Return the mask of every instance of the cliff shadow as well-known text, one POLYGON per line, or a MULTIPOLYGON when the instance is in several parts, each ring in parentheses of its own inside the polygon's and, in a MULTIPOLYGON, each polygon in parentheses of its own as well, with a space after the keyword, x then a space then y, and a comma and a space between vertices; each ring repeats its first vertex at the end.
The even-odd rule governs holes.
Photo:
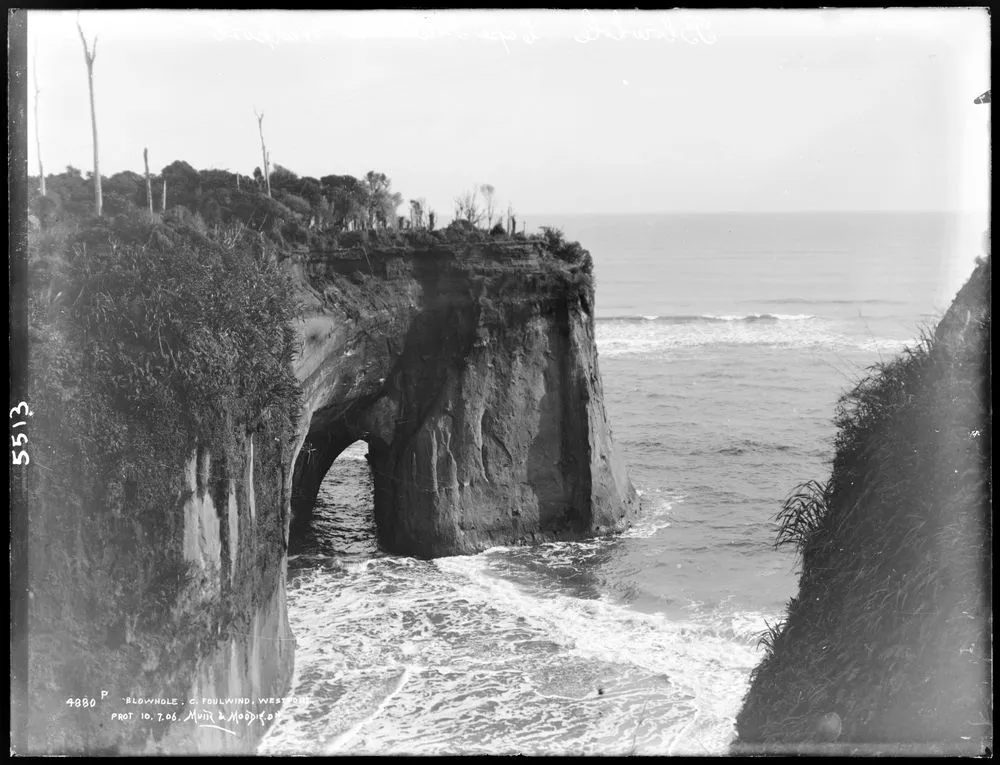
POLYGON ((538 404, 538 431, 528 451, 528 479, 537 496, 539 530, 543 533, 584 533, 591 520, 589 497, 589 478, 586 464, 580 464, 577 452, 580 444, 587 444, 586 411, 582 408, 572 371, 574 365, 570 340, 569 309, 564 301, 554 306, 550 313, 551 324, 548 334, 548 364, 543 373, 545 392, 538 404))

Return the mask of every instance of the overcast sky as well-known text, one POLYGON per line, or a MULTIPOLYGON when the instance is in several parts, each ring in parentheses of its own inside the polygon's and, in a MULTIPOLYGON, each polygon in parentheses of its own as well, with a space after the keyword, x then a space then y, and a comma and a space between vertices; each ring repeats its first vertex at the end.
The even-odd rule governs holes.
MULTIPOLYGON (((985 210, 988 205, 989 107, 972 103, 989 85, 989 21, 984 9, 878 11, 562 12, 257 12, 87 11, 79 16, 88 39, 98 34, 95 85, 102 175, 142 168, 142 148, 148 145, 153 172, 174 160, 250 174, 262 162, 254 107, 265 114, 263 126, 272 161, 303 175, 386 173, 406 199, 421 197, 449 217, 454 196, 475 184, 494 184, 502 205, 524 213, 852 210, 985 210)), ((93 168, 86 70, 74 12, 37 11, 28 15, 29 172, 37 174, 32 57, 37 56, 41 150, 47 173, 93 168)))

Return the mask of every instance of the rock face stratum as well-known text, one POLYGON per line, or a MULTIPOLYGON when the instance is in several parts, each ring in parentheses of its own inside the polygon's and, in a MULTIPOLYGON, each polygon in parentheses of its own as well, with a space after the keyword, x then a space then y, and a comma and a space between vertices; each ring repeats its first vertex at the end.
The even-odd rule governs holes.
POLYGON ((374 508, 380 544, 390 552, 428 557, 476 552, 492 545, 574 538, 622 530, 639 503, 614 444, 604 406, 594 338, 594 288, 589 254, 569 263, 546 251, 539 242, 442 244, 422 249, 301 253, 290 258, 303 290, 302 350, 295 369, 304 389, 303 438, 293 471, 291 533, 306 528, 319 486, 337 455, 356 440, 367 441, 374 484, 374 508))

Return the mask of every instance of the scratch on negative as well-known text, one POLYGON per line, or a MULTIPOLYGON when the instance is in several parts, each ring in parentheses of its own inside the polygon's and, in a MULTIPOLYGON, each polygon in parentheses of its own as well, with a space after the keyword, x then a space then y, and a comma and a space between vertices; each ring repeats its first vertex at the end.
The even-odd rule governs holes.
POLYGON ((231 735, 236 736, 237 734, 236 732, 213 724, 199 724, 199 727, 208 728, 214 728, 228 733, 231 735))

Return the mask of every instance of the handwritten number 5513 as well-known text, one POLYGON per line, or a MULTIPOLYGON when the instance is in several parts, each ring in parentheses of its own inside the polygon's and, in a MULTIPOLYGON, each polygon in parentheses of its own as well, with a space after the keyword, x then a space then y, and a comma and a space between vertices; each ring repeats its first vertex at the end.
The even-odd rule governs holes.
MULTIPOLYGON (((18 415, 31 417, 33 413, 26 402, 22 401, 14 408, 10 409, 9 418, 13 419, 18 415)), ((12 450, 12 458, 13 464, 20 465, 25 465, 30 464, 30 458, 27 452, 23 448, 20 452, 12 450)), ((27 434, 23 432, 11 436, 12 446, 24 446, 28 440, 27 434)), ((18 428, 26 425, 26 421, 19 421, 12 424, 12 428, 18 428)))

